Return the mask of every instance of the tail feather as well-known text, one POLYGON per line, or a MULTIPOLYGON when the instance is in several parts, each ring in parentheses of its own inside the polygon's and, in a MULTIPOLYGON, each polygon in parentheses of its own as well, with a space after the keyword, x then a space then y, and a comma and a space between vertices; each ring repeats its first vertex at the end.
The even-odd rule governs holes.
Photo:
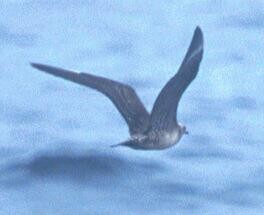
POLYGON ((111 148, 115 148, 123 145, 121 144, 123 143, 118 143, 120 144, 116 144, 110 145, 111 148))
POLYGON ((115 148, 121 146, 131 146, 133 144, 133 140, 129 140, 116 144, 110 145, 110 147, 115 148))

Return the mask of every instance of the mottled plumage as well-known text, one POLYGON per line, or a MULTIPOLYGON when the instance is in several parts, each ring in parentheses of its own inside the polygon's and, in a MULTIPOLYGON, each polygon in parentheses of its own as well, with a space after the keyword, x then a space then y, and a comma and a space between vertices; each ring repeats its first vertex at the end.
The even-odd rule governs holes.
POLYGON ((178 71, 175 76, 171 78, 163 88, 155 101, 151 114, 149 114, 140 100, 133 88, 125 84, 105 78, 85 73, 76 73, 76 72, 41 64, 33 63, 31 65, 36 68, 47 73, 84 85, 90 87, 99 91, 108 97, 115 105, 125 120, 128 125, 131 137, 129 140, 112 146, 127 146, 136 149, 155 150, 167 148, 175 144, 179 141, 183 134, 187 133, 185 126, 180 125, 177 120, 177 112, 178 104, 183 93, 194 79, 198 73, 199 67, 203 54, 203 37, 201 29, 198 26, 195 30, 190 46, 182 63, 178 71))

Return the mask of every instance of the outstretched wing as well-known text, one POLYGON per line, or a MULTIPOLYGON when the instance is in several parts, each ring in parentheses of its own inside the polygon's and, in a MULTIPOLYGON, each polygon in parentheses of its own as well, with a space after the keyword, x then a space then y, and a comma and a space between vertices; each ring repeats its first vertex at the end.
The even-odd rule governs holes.
POLYGON ((112 101, 119 111, 127 123, 129 127, 130 134, 143 133, 147 128, 149 124, 150 116, 149 114, 140 100, 133 88, 127 85, 105 78, 85 73, 78 73, 46 65, 34 63, 30 63, 33 67, 45 72, 77 83, 83 85, 90 87, 99 91, 108 97, 112 101))
POLYGON ((179 101, 183 93, 191 82, 193 81, 196 76, 198 72, 200 63, 202 59, 203 53, 203 35, 201 30, 198 26, 195 30, 192 40, 186 55, 176 75, 169 80, 158 96, 155 102, 152 110, 150 124, 153 129, 169 129, 173 127, 177 124, 177 109, 179 101))

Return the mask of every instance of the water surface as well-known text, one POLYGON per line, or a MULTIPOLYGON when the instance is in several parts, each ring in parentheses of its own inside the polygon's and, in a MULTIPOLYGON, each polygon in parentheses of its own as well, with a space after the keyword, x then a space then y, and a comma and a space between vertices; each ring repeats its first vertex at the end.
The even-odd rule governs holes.
POLYGON ((263 134, 264 79, 263 70, 264 47, 263 38, 263 1, 243 1, 235 3, 226 0, 182 1, 84 1, 80 0, 74 1, 13 0, 0 2, 0 12, 3 18, 0 24, 1 69, 0 78, 1 91, 0 104, 0 172, 0 214, 7 214, 170 214, 264 214, 264 145, 262 140, 263 134), (197 78, 185 93, 179 107, 179 120, 188 127, 190 135, 184 137, 178 145, 170 149, 158 152, 145 152, 122 148, 111 149, 110 145, 123 141, 128 137, 128 130, 124 121, 109 100, 97 92, 41 73, 31 68, 28 62, 39 62, 100 75, 127 83, 135 88, 149 111, 161 88, 177 70, 190 42, 194 29, 198 25, 203 29, 205 40, 205 48, 204 57, 197 78))

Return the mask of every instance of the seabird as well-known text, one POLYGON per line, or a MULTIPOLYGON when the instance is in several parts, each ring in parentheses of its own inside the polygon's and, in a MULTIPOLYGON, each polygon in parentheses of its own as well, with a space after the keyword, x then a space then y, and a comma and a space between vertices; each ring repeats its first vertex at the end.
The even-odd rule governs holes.
POLYGON ((42 64, 34 63, 30 64, 35 68, 48 73, 97 90, 107 96, 113 103, 119 111, 125 120, 129 128, 130 138, 127 140, 118 144, 112 145, 112 147, 121 146, 126 146, 134 149, 149 150, 161 150, 175 145, 181 138, 184 134, 188 134, 186 127, 177 121, 177 112, 178 104, 183 93, 195 78, 198 72, 200 63, 203 55, 203 34, 199 26, 195 30, 191 43, 180 67, 178 71, 165 85, 158 96, 155 102, 151 113, 148 113, 141 101, 132 87, 130 86, 116 81, 86 73, 80 73, 42 64))

